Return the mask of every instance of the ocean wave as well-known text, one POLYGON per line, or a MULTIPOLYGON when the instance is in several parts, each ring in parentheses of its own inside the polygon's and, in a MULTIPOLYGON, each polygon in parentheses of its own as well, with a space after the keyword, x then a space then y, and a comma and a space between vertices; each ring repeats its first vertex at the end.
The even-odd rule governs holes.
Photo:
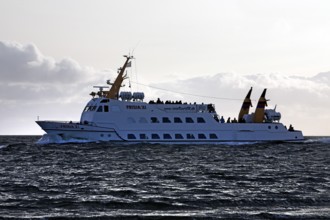
POLYGON ((8 144, 2 144, 4 145, 0 145, 0 149, 4 149, 8 147, 10 145, 8 144))

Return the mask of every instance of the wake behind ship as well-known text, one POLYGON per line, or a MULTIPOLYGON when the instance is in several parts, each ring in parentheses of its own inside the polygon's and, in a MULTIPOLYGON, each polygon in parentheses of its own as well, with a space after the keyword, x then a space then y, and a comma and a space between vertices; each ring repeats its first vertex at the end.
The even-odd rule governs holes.
POLYGON ((83 111, 79 122, 47 121, 35 121, 47 134, 56 136, 65 140, 74 139, 78 140, 93 141, 125 142, 132 143, 192 143, 197 144, 231 142, 279 141, 300 141, 304 139, 302 131, 294 130, 290 124, 289 129, 280 122, 281 114, 274 109, 266 109, 267 104, 265 88, 257 104, 255 112, 249 113, 252 106, 250 96, 252 92, 252 87, 249 91, 243 103, 237 119, 229 120, 225 121, 223 117, 219 117, 213 104, 190 104, 179 101, 174 102, 170 101, 163 102, 159 99, 155 101, 144 102, 144 92, 120 92, 123 82, 128 77, 125 73, 126 68, 131 65, 132 56, 125 56, 126 60, 123 66, 119 69, 117 77, 113 83, 107 82, 112 87, 107 91, 103 91, 109 87, 100 86, 98 92, 91 92, 92 98, 87 104, 83 111))

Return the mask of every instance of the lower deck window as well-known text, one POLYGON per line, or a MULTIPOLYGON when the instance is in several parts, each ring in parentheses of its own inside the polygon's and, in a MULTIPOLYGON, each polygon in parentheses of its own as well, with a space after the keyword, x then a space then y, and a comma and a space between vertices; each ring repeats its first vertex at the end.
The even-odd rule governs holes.
POLYGON ((195 139, 194 135, 192 134, 187 134, 187 139, 195 139))
POLYGON ((160 139, 159 135, 157 134, 152 134, 151 137, 153 139, 160 139))
POLYGON ((198 139, 206 139, 206 136, 203 134, 198 134, 198 139))
POLYGON ((147 138, 146 134, 140 134, 140 139, 147 139, 147 138))
POLYGON ((183 139, 183 136, 180 134, 175 134, 175 139, 183 139))
POLYGON ((127 137, 129 139, 136 139, 135 135, 133 134, 128 134, 127 137))
POLYGON ((217 135, 213 133, 212 133, 208 136, 210 136, 210 139, 217 139, 217 135))
POLYGON ((171 135, 169 134, 164 134, 163 137, 165 139, 172 139, 171 135))

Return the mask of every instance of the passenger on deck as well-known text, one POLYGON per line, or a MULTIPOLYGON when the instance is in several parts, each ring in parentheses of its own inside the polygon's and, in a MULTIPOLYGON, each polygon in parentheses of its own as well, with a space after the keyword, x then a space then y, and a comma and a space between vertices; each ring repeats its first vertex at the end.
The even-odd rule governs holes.
POLYGON ((228 118, 226 123, 230 123, 230 117, 228 118))
POLYGON ((158 98, 156 103, 159 104, 164 104, 164 102, 159 99, 161 98, 158 98))
POLYGON ((225 121, 223 117, 224 116, 221 116, 220 121, 221 123, 225 123, 225 121))
POLYGON ((237 119, 235 117, 232 121, 232 123, 237 123, 237 119))
POLYGON ((288 131, 294 131, 294 129, 292 125, 290 124, 288 131))

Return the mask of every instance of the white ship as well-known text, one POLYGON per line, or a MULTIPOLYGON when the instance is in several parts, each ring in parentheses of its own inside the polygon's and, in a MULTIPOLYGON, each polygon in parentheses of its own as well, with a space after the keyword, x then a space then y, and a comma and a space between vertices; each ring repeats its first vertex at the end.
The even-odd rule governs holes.
POLYGON ((126 56, 126 61, 123 66, 119 69, 117 77, 113 83, 108 82, 111 87, 108 91, 104 91, 107 87, 98 87, 100 91, 91 93, 92 98, 87 104, 83 111, 79 122, 45 121, 35 121, 48 135, 54 135, 65 140, 74 139, 90 141, 124 142, 131 143, 192 143, 196 144, 234 142, 279 141, 300 141, 304 139, 302 132, 294 129, 291 125, 288 129, 280 122, 281 114, 273 109, 264 109, 267 105, 266 94, 265 88, 258 102, 255 112, 249 113, 250 107, 252 107, 250 96, 253 88, 251 88, 244 101, 237 119, 224 121, 223 117, 219 117, 213 104, 191 104, 179 102, 163 102, 159 99, 155 101, 144 102, 144 93, 140 92, 119 92, 123 82, 127 77, 124 70, 130 65, 131 56, 126 56))

